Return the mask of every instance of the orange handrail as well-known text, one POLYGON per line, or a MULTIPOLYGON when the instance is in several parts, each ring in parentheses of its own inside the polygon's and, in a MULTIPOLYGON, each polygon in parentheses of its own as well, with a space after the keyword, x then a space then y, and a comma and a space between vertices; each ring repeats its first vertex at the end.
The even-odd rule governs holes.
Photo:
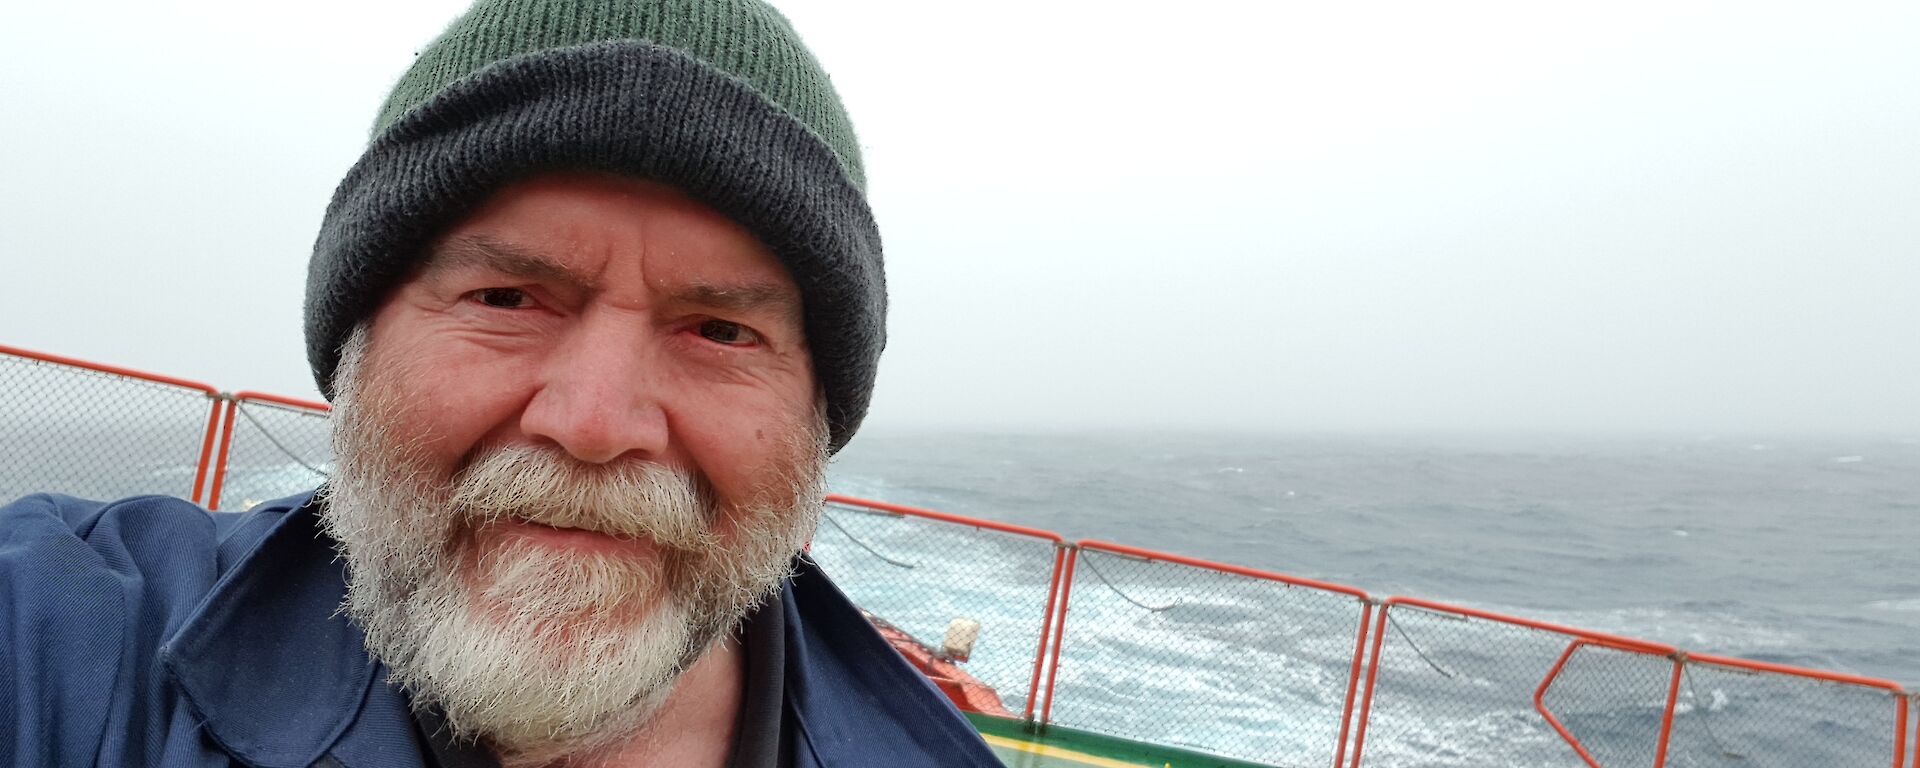
POLYGON ((1043 539, 1058 543, 1065 541, 1059 534, 1035 528, 969 517, 920 508, 835 494, 826 496, 826 502, 896 514, 935 520, 956 524, 1043 539))
POLYGON ((231 395, 235 400, 249 402, 261 402, 314 411, 327 412, 332 411, 332 406, 326 402, 306 400, 255 391, 241 391, 231 395))
POLYGON ((1618 646, 1623 649, 1663 655, 1676 653, 1678 649, 1668 645, 1502 614, 1444 603, 1408 597, 1395 596, 1383 601, 1387 607, 1403 606, 1514 625, 1522 627, 1591 640, 1603 645, 1618 646))
POLYGON ((0 345, 0 353, 50 363, 89 370, 197 390, 211 396, 218 396, 218 390, 204 383, 127 368, 23 349, 6 345, 0 345))
POLYGON ((1689 653, 1686 659, 1691 663, 1702 664, 1793 676, 1849 685, 1877 688, 1896 694, 1905 694, 1904 688, 1894 681, 1766 662, 1727 657, 1689 653))
POLYGON ((1094 540, 1083 540, 1077 543, 1081 549, 1101 551, 1153 561, 1163 561, 1197 568, 1344 594, 1363 600, 1370 599, 1366 592, 1354 587, 1273 572, 1166 553, 1141 548, 1094 540))

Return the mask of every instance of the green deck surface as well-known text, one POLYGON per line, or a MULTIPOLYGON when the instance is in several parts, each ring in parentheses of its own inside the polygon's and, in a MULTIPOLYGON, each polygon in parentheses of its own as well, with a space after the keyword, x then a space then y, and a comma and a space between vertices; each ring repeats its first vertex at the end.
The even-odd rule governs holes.
POLYGON ((969 719, 1008 768, 1059 768, 1097 766, 1105 768, 1132 768, 1138 766, 1157 768, 1269 768, 1262 765, 1168 747, 1124 740, 1116 737, 1052 725, 1041 727, 1022 721, 968 713, 969 719))

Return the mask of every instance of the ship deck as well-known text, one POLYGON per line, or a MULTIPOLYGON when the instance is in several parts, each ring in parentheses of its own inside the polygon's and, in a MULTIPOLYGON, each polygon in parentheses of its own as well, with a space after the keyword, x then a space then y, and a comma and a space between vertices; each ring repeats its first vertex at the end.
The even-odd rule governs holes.
POLYGON ((1158 768, 1267 768, 1261 765, 1164 746, 1131 741, 1054 725, 1039 726, 1023 721, 970 713, 966 714, 1007 768, 1083 768, 1087 766, 1106 768, 1133 768, 1140 765, 1158 768))

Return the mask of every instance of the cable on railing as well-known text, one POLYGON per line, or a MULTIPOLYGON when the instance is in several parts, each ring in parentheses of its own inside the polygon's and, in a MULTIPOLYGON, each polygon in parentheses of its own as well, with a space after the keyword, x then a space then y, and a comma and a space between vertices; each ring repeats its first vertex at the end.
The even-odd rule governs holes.
POLYGON ((1420 658, 1437 672, 1447 679, 1455 679, 1455 674, 1442 667, 1424 652, 1405 629, 1392 617, 1392 611, 1383 609, 1383 614, 1386 618, 1387 622, 1408 644, 1420 658))
POLYGON ((1717 737, 1709 723, 1706 715, 1711 709, 1710 702, 1703 701, 1695 687, 1691 672, 1691 664, 1687 663, 1682 659, 1681 669, 1690 694, 1694 701, 1694 709, 1701 714, 1699 721, 1706 734, 1723 756, 1738 760, 1746 760, 1747 756, 1730 749, 1717 737))
POLYGON ((237 412, 253 424, 268 441, 285 456, 301 467, 322 478, 329 478, 331 474, 308 463, 277 439, 272 432, 266 427, 241 403, 241 407, 237 408, 237 412))
POLYGON ((905 569, 915 569, 916 565, 891 558, 881 553, 858 538, 837 522, 830 513, 822 509, 821 518, 838 530, 850 540, 876 558, 888 564, 905 569))
POLYGON ((1135 599, 1119 588, 1101 572, 1091 559, 1085 559, 1085 566, 1109 589, 1126 601, 1151 612, 1158 613, 1172 608, 1180 604, 1177 598, 1171 603, 1161 606, 1155 606, 1147 604, 1135 599))

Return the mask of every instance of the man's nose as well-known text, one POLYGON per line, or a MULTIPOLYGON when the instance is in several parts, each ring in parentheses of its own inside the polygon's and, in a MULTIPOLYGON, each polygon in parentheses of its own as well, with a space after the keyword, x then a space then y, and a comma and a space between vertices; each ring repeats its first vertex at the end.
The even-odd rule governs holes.
POLYGON ((656 459, 669 449, 669 426, 661 395, 664 377, 656 364, 656 350, 637 333, 583 332, 559 344, 548 355, 540 378, 541 384, 524 411, 520 426, 526 434, 551 441, 580 461, 602 465, 629 454, 656 459))

